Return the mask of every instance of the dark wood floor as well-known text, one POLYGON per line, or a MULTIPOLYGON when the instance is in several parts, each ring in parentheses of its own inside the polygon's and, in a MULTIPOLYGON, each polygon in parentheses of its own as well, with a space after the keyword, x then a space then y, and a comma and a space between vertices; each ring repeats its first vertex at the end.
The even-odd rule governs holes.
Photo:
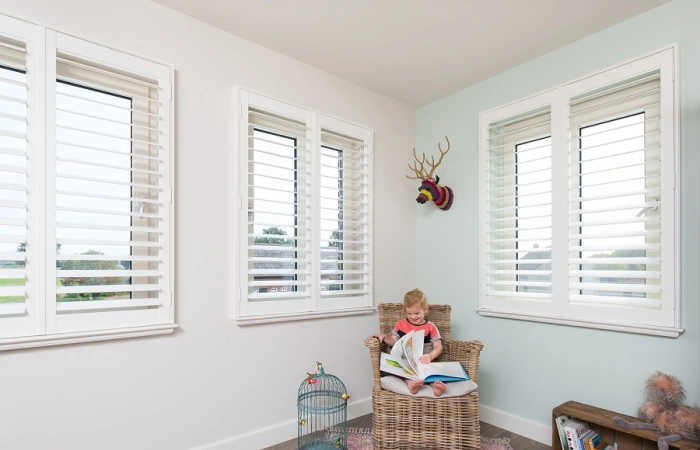
MULTIPOLYGON (((515 450, 551 450, 551 447, 541 443, 513 433, 483 422, 481 422, 481 436, 491 438, 506 438, 510 439, 511 447, 515 450)), ((349 421, 348 422, 348 427, 371 428, 372 424, 372 413, 349 421)), ((297 438, 261 450, 297 450, 297 438)))

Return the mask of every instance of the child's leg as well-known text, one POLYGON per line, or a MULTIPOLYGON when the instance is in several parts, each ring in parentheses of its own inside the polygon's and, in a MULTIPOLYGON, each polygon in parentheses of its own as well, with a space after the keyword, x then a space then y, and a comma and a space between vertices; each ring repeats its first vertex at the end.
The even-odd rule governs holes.
POLYGON ((406 384, 407 383, 409 390, 411 394, 415 395, 423 384, 424 384, 424 380, 417 380, 405 379, 406 384))
POLYGON ((445 391, 446 389, 446 385, 441 381, 436 381, 433 385, 434 394, 436 397, 440 397, 445 391))

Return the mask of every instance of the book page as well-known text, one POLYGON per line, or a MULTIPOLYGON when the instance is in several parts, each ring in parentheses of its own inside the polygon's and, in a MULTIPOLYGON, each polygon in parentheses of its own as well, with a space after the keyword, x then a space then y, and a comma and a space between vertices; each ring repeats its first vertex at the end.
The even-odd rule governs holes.
POLYGON ((418 359, 422 352, 424 331, 420 330, 421 331, 411 331, 404 336, 402 346, 402 350, 403 356, 410 367, 417 375, 418 371, 418 359), (416 346, 420 346, 420 350, 416 351, 416 346))
POLYGON ((394 358, 390 355, 385 353, 381 353, 380 366, 380 370, 404 378, 415 379, 419 379, 418 375, 409 367, 407 368, 401 365, 397 358, 394 358))
POLYGON ((434 381, 451 381, 468 380, 469 378, 461 364, 455 360, 451 362, 433 362, 429 364, 419 364, 418 368, 418 372, 421 379, 431 382, 434 381))
POLYGON ((391 360, 396 363, 399 363, 404 370, 411 375, 411 378, 419 379, 417 369, 418 363, 415 351, 417 343, 419 345, 420 351, 419 356, 422 352, 422 345, 424 332, 422 330, 418 332, 412 331, 406 334, 397 341, 392 348, 391 353, 391 360))

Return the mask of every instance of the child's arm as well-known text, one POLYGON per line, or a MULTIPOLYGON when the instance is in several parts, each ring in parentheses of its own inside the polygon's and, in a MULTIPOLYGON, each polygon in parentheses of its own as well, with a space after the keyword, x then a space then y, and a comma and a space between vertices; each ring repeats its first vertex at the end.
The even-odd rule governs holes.
POLYGON ((382 342, 388 344, 386 345, 393 346, 396 342, 397 340, 393 335, 389 334, 377 334, 371 336, 379 339, 381 344, 382 342))
POLYGON ((395 325, 393 333, 385 334, 375 334, 370 337, 375 337, 379 339, 381 344, 382 342, 387 344, 388 346, 393 347, 398 340, 397 333, 396 333, 400 321, 395 325))
POLYGON ((427 364, 431 362, 439 356, 442 352, 443 348, 441 338, 433 342, 433 349, 430 353, 423 355, 419 358, 420 362, 427 364))
POLYGON ((442 353, 443 349, 442 341, 443 340, 439 339, 433 343, 433 349, 428 355, 430 356, 431 360, 432 361, 436 359, 442 353))

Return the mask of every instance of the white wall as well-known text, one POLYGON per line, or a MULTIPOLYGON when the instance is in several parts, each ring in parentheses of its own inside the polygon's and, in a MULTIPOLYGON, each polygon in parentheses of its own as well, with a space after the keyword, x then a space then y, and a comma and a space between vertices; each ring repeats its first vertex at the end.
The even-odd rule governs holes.
POLYGON ((375 133, 375 261, 374 301, 400 301, 404 292, 415 287, 416 267, 415 186, 404 177, 406 158, 415 142, 415 109, 406 106, 145 0, 96 1, 92 0, 1 0, 0 12, 26 19, 103 44, 175 65, 176 73, 176 321, 181 327, 174 335, 0 353, 0 448, 18 450, 61 449, 81 450, 138 449, 258 449, 296 436, 296 393, 307 372, 314 370, 316 359, 345 382, 352 397, 350 411, 354 414, 370 412, 371 378, 370 361, 362 340, 378 327, 376 315, 242 327, 231 322, 234 256, 224 244, 232 245, 234 171, 231 166, 233 143, 233 89, 236 84, 373 128, 375 133))
POLYGON ((455 194, 454 205, 448 213, 420 208, 418 223, 418 260, 438 263, 419 264, 418 280, 432 301, 452 303, 453 337, 461 339, 481 339, 484 343, 479 374, 480 400, 486 421, 540 440, 548 440, 552 408, 568 400, 575 400, 633 416, 645 398, 644 382, 656 369, 679 377, 686 387, 689 404, 700 403, 700 276, 700 208, 700 83, 700 26, 700 2, 696 0, 676 0, 418 109, 417 143, 420 149, 434 147, 436 141, 447 133, 454 148, 446 158, 450 165, 440 173, 442 182, 453 187, 455 194), (479 249, 478 218, 478 127, 479 113, 656 50, 677 42, 680 50, 681 184, 681 294, 682 326, 687 330, 677 339, 478 316, 477 312, 479 283, 478 272, 479 249), (585 355, 579 361, 572 361, 572 356, 585 355), (446 284, 445 280, 460 280, 446 284))

